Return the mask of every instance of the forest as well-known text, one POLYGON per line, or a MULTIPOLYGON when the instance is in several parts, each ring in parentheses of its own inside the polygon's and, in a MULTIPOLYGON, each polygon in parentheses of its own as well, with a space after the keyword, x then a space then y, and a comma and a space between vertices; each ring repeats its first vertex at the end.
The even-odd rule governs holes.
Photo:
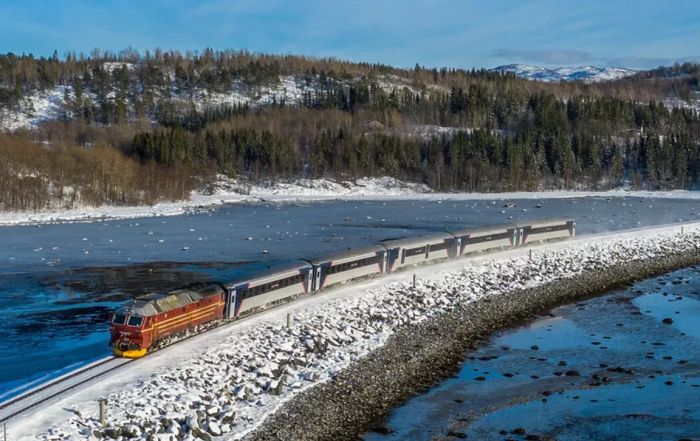
POLYGON ((46 209, 59 200, 63 207, 106 204, 129 205, 186 199, 192 190, 208 185, 220 174, 249 182, 272 182, 302 177, 353 180, 361 177, 384 176, 425 183, 440 192, 538 191, 548 189, 611 189, 625 185, 645 189, 695 188, 700 180, 700 116, 697 110, 700 66, 690 63, 641 72, 631 77, 598 83, 571 82, 547 83, 516 78, 512 73, 417 66, 406 70, 384 65, 286 55, 253 54, 246 51, 140 51, 130 48, 117 53, 95 49, 89 54, 68 53, 47 58, 12 54, 0 55, 0 118, 21 110, 31 95, 59 89, 64 93, 59 117, 0 137, 0 211, 46 209), (240 99, 211 99, 234 96, 240 99))

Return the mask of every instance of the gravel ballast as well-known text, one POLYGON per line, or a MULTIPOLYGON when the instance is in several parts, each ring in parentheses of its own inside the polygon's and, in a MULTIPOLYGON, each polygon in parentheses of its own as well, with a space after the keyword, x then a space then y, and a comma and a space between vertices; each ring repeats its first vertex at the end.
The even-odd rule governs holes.
MULTIPOLYGON (((355 440, 368 430, 388 430, 381 425, 394 408, 417 394, 424 393, 438 382, 454 374, 465 359, 467 351, 474 349, 495 332, 513 327, 560 304, 568 303, 666 272, 699 263, 700 252, 694 245, 681 252, 673 252, 670 248, 663 256, 617 264, 612 266, 587 270, 571 277, 501 295, 487 296, 475 302, 459 304, 455 309, 429 318, 421 323, 400 328, 384 345, 350 366, 328 383, 306 390, 285 404, 260 427, 245 440, 355 440)), ((697 236, 689 235, 688 239, 697 243, 697 236)))

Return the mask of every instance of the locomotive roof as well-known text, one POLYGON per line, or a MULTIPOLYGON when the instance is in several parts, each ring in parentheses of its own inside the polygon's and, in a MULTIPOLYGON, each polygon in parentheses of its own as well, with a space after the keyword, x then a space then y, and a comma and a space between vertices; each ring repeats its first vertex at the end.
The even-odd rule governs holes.
POLYGON ((274 275, 284 275, 285 273, 294 272, 310 267, 309 263, 305 261, 294 261, 296 262, 274 266, 256 272, 248 273, 228 279, 222 282, 225 285, 230 288, 241 283, 251 281, 267 278, 274 275))
POLYGON ((336 261, 356 256, 360 256, 369 254, 373 254, 380 251, 386 251, 384 246, 376 244, 346 250, 331 254, 316 256, 306 259, 313 264, 318 264, 331 261, 336 261))
POLYGON ((497 225, 491 225, 479 227, 449 231, 454 235, 459 236, 475 234, 480 234, 492 232, 498 232, 509 229, 516 228, 516 224, 499 224, 497 225))
POLYGON ((396 239, 385 240, 380 242, 383 246, 389 248, 393 248, 399 246, 404 247, 412 245, 419 245, 436 242, 442 241, 446 239, 453 239, 454 237, 447 232, 442 233, 434 233, 434 234, 396 239))
POLYGON ((210 285, 198 286, 180 289, 164 293, 154 293, 141 296, 123 305, 116 312, 121 313, 145 316, 151 316, 170 311, 190 304, 223 292, 220 286, 213 284, 210 285))

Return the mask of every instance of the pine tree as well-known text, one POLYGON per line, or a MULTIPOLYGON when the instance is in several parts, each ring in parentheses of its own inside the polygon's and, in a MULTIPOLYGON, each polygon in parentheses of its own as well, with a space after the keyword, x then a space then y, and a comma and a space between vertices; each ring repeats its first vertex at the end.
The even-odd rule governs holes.
POLYGON ((622 154, 619 148, 615 148, 613 163, 613 168, 612 173, 614 180, 613 187, 617 187, 623 185, 624 173, 624 167, 622 154))

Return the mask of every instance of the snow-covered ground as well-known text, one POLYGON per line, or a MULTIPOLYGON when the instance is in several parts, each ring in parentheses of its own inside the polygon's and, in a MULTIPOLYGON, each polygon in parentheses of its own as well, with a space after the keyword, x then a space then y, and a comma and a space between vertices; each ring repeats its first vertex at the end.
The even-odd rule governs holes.
POLYGON ((166 433, 154 435, 158 439, 196 439, 203 432, 226 439, 237 439, 254 429, 283 403, 305 389, 328 380, 347 366, 383 344, 398 327, 419 322, 457 305, 578 274, 583 271, 603 268, 633 260, 644 260, 696 249, 700 240, 700 224, 686 225, 683 234, 677 226, 591 237, 581 240, 510 251, 468 260, 457 260, 437 266, 423 267, 319 295, 218 329, 170 347, 127 366, 113 375, 14 421, 8 427, 11 440, 95 439, 94 430, 99 428, 97 399, 109 399, 107 425, 143 438, 162 429, 166 433), (416 289, 410 286, 411 272, 419 275, 416 289), (286 326, 286 313, 294 315, 290 330, 286 326), (531 259, 526 256, 530 249, 534 251, 531 259))
POLYGON ((87 221, 99 219, 119 219, 161 216, 174 216, 181 215, 194 208, 216 206, 228 203, 240 203, 264 200, 272 202, 342 200, 486 200, 560 198, 595 197, 620 197, 694 199, 700 199, 700 192, 677 190, 661 192, 614 190, 604 192, 584 191, 560 191, 493 193, 433 193, 426 185, 404 182, 388 177, 359 179, 355 182, 337 182, 326 179, 300 179, 289 182, 282 181, 260 185, 250 185, 220 176, 212 192, 207 189, 193 192, 189 200, 175 203, 163 203, 150 206, 122 207, 112 206, 88 207, 66 210, 49 210, 41 212, 18 212, 0 213, 0 226, 55 222, 60 221, 87 221))
POLYGON ((636 71, 628 69, 607 67, 603 68, 592 66, 548 68, 536 66, 517 64, 511 64, 497 67, 491 71, 513 72, 519 77, 535 80, 549 82, 570 81, 581 80, 585 82, 598 82, 614 80, 634 75, 636 71))
POLYGON ((64 107, 66 90, 72 95, 72 87, 62 86, 59 85, 47 91, 36 91, 24 98, 21 105, 18 109, 12 111, 8 109, 0 108, 0 130, 4 130, 13 131, 22 128, 29 128, 34 127, 44 121, 59 119, 64 107))
POLYGON ((672 108, 676 107, 689 109, 700 113, 700 92, 695 92, 692 98, 688 101, 677 98, 673 98, 665 100, 664 103, 667 107, 672 108))

